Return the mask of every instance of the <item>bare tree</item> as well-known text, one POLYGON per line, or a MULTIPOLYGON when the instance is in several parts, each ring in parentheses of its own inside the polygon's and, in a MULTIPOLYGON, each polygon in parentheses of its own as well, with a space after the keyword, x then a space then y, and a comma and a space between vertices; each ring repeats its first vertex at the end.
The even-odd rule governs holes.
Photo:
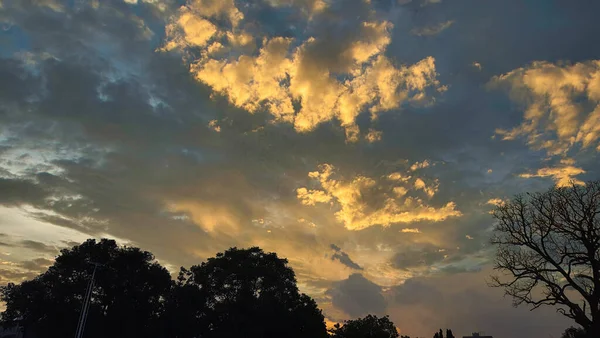
POLYGON ((492 213, 497 222, 492 242, 497 248, 495 270, 504 274, 492 276, 491 286, 504 287, 506 295, 512 296, 514 307, 525 303, 533 310, 543 305, 555 306, 560 313, 572 319, 584 328, 589 337, 600 337, 600 180, 582 185, 574 185, 567 187, 554 187, 545 192, 519 195, 512 200, 499 206, 492 213))

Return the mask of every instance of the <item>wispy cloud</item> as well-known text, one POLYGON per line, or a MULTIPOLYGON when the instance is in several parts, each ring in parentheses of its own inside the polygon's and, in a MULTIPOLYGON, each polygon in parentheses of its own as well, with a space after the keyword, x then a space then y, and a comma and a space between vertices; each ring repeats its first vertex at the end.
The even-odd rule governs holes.
POLYGON ((529 65, 493 78, 488 85, 492 88, 507 88, 512 99, 524 107, 523 122, 516 127, 509 130, 498 129, 497 133, 505 140, 512 140, 522 137, 526 139, 528 145, 535 149, 543 149, 550 155, 566 155, 571 150, 576 147, 583 149, 590 148, 600 151, 600 104, 600 61, 594 60, 570 65, 559 65, 541 61, 536 61, 529 65))
POLYGON ((454 24, 454 20, 450 20, 445 22, 444 22, 431 26, 422 27, 411 30, 411 33, 418 36, 432 36, 440 34, 440 33, 449 28, 454 24))

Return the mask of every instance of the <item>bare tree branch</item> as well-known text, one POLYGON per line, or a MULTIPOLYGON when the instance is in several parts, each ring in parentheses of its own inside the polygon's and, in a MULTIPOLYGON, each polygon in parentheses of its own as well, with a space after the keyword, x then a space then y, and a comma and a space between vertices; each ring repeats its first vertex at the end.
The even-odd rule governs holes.
POLYGON ((573 184, 569 187, 554 187, 543 193, 532 193, 517 196, 512 200, 497 207, 493 212, 493 216, 497 221, 494 235, 491 242, 497 249, 494 269, 505 274, 506 279, 499 275, 492 276, 491 286, 504 288, 505 294, 511 296, 515 306, 526 304, 533 310, 545 305, 556 306, 558 312, 572 319, 580 325, 589 333, 600 335, 600 182, 590 182, 583 186, 573 184))

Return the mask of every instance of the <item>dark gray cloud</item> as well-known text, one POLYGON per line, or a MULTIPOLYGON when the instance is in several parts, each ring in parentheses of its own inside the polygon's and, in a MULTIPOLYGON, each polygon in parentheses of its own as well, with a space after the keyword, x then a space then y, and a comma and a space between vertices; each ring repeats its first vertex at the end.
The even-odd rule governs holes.
POLYGON ((45 258, 38 258, 33 260, 25 261, 22 262, 18 265, 22 268, 30 271, 31 272, 36 272, 40 273, 44 271, 50 266, 53 264, 53 261, 45 258))
POLYGON ((38 241, 30 240, 23 240, 19 242, 19 245, 25 248, 40 252, 47 253, 55 254, 58 253, 58 249, 55 247, 38 241))
POLYGON ((67 247, 65 248, 69 248, 69 249, 80 244, 81 244, 81 243, 73 241, 60 241, 67 247))
POLYGON ((31 279, 37 275, 37 273, 33 272, 26 272, 19 270, 4 269, 0 269, 0 283, 5 284, 11 282, 17 281, 19 282, 25 280, 31 279))
POLYGON ((34 204, 42 203, 43 199, 50 194, 32 181, 20 179, 12 179, 0 178, 0 204, 5 205, 20 205, 26 203, 36 203, 34 204))
POLYGON ((393 289, 394 302, 398 304, 407 305, 414 305, 422 303, 426 303, 433 304, 444 301, 442 293, 433 286, 422 280, 412 278, 407 280, 400 286, 398 286, 393 289))
POLYGON ((351 275, 345 280, 339 282, 327 292, 332 298, 333 306, 337 307, 352 317, 356 317, 363 316, 367 314, 377 314, 381 315, 385 312, 387 304, 382 294, 382 290, 380 286, 370 281, 360 274, 356 273, 351 275))
POLYGON ((410 268, 431 266, 432 265, 442 261, 446 253, 444 249, 431 246, 427 246, 423 248, 410 249, 396 253, 392 260, 392 263, 396 268, 405 270, 410 268))
POLYGON ((330 247, 336 252, 332 255, 331 259, 333 260, 337 260, 348 267, 354 269, 359 270, 363 270, 363 268, 352 260, 349 255, 345 252, 341 250, 341 248, 334 244, 331 244, 330 247))

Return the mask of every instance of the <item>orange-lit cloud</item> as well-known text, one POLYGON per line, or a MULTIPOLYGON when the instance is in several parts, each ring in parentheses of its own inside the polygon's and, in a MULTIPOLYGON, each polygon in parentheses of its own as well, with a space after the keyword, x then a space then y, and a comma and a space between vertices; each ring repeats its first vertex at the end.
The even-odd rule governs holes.
POLYGON ((516 69, 508 73, 495 77, 490 81, 489 86, 493 88, 505 88, 509 91, 511 99, 523 105, 525 111, 522 124, 510 130, 498 129, 497 133, 505 140, 511 140, 522 137, 526 139, 528 145, 535 149, 543 149, 550 155, 566 155, 574 147, 588 148, 600 150, 600 61, 596 60, 570 65, 559 65, 546 62, 534 62, 529 66, 516 69))
POLYGON ((574 166, 572 160, 562 160, 560 165, 553 167, 546 167, 538 169, 535 173, 526 173, 520 174, 520 177, 526 178, 539 177, 551 177, 555 182, 558 187, 565 187, 570 186, 573 184, 582 185, 585 183, 580 180, 575 178, 575 176, 585 173, 585 171, 581 168, 574 166))
MULTIPOLYGON (((231 0, 216 5, 214 1, 191 0, 186 7, 182 8, 167 27, 167 38, 162 50, 179 50, 184 52, 184 58, 191 62, 190 72, 200 81, 211 87, 214 92, 225 95, 231 103, 252 113, 262 110, 268 111, 276 122, 292 123, 297 132, 309 132, 325 121, 338 120, 345 129, 349 143, 358 141, 360 132, 355 120, 361 112, 370 112, 374 119, 379 113, 399 108, 405 103, 426 104, 432 101, 426 90, 444 91, 445 87, 440 84, 437 77, 434 58, 428 57, 412 65, 398 65, 383 54, 391 41, 390 32, 393 26, 391 22, 375 18, 361 20, 356 23, 355 32, 339 42, 328 44, 327 31, 317 31, 310 37, 290 37, 261 35, 253 35, 240 23, 244 16, 231 0), (229 19, 229 25, 216 26, 219 18, 229 19), (201 50, 193 56, 185 52, 191 48, 201 50), (329 45, 337 45, 326 53, 322 50, 329 45)), ((308 10, 305 20, 316 20, 314 16, 328 11, 326 3, 322 1, 273 1, 272 6, 280 6, 284 2, 288 5, 298 5, 308 10)), ((369 143, 381 140, 381 132, 370 131, 364 136, 369 143)), ((323 21, 328 16, 323 14, 323 21)))
POLYGON ((417 228, 404 228, 400 230, 402 231, 400 232, 405 233, 421 233, 421 231, 417 228))
POLYGON ((495 206, 499 206, 503 204, 505 201, 499 198, 492 198, 487 201, 486 204, 495 206))
POLYGON ((333 201, 337 204, 338 210, 335 214, 337 220, 343 223, 348 230, 359 230, 376 225, 388 226, 395 223, 410 223, 422 221, 441 221, 447 218, 462 216, 461 212, 457 210, 454 202, 447 202, 444 206, 437 208, 426 204, 424 200, 417 196, 406 196, 407 191, 423 190, 427 197, 432 197, 438 185, 427 186, 422 178, 416 178, 411 181, 409 176, 404 182, 400 181, 403 176, 397 172, 387 177, 396 178, 394 185, 381 186, 382 184, 374 179, 359 175, 351 180, 336 179, 335 167, 327 164, 319 166, 319 171, 309 173, 309 177, 317 181, 321 189, 309 189, 302 187, 297 190, 298 199, 305 205, 313 205, 333 201), (399 194, 398 188, 403 189, 399 194), (372 201, 379 200, 378 204, 372 201))
POLYGON ((219 231, 223 232, 239 230, 240 223, 240 219, 234 215, 234 213, 229 210, 226 205, 215 205, 208 203, 204 203, 197 201, 180 201, 182 202, 172 203, 167 207, 170 212, 181 212, 189 215, 192 220, 206 231, 211 232, 219 231))

